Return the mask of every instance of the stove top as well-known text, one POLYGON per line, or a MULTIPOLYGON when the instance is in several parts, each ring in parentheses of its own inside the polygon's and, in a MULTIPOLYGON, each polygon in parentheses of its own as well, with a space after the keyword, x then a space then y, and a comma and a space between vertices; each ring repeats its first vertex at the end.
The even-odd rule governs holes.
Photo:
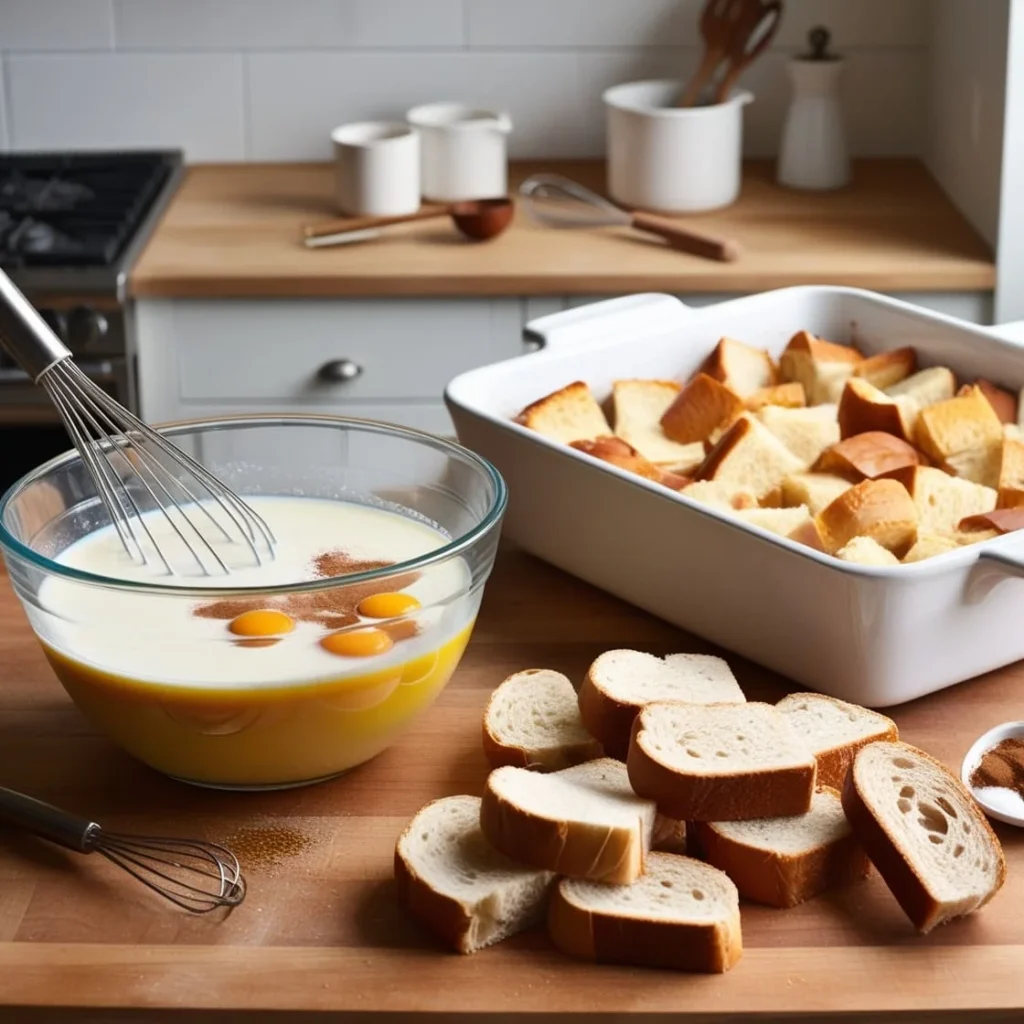
POLYGON ((120 299, 127 272, 176 184, 181 171, 182 155, 174 150, 81 153, 16 153, 0 155, 0 265, 25 289, 104 291, 114 289, 120 299))

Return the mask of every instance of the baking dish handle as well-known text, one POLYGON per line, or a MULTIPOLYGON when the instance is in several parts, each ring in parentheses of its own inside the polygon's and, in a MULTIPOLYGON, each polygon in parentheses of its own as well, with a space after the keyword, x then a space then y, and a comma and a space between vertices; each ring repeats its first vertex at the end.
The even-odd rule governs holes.
POLYGON ((995 325, 988 329, 990 332, 1001 340, 1020 347, 1024 347, 1024 320, 1018 320, 995 325))
POLYGON ((531 320, 524 326, 523 339, 541 348, 564 348, 581 346, 609 336, 621 337, 625 335, 638 336, 656 331, 660 333, 692 315, 692 310, 676 297, 661 293, 643 293, 593 303, 531 320))

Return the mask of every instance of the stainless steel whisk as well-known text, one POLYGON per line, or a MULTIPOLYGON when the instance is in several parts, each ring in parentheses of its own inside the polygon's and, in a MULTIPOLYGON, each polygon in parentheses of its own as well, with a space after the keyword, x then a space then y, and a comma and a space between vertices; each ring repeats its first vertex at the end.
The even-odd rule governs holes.
POLYGON ((268 525, 251 507, 199 463, 122 406, 98 386, 74 363, 72 354, 4 272, 0 271, 0 342, 35 383, 45 388, 85 465, 126 552, 135 561, 147 564, 152 551, 170 575, 176 574, 172 559, 154 537, 144 512, 162 516, 204 575, 230 572, 229 566, 214 547, 214 540, 245 544, 256 564, 273 559, 275 539, 268 525))
POLYGON ((193 913, 206 913, 221 907, 232 907, 242 903, 247 888, 237 858, 225 847, 206 841, 131 835, 106 831, 97 823, 82 819, 26 795, 0 787, 0 823, 23 829, 75 852, 86 854, 97 852, 130 874, 149 888, 174 904, 193 913))

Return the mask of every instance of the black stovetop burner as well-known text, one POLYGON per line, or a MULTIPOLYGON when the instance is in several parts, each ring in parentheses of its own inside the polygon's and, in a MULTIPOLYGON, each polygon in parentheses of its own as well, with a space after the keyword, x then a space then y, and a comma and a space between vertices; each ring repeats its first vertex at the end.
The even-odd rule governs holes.
POLYGON ((56 266, 66 267, 109 266, 116 262, 145 218, 180 159, 180 154, 162 151, 133 151, 120 153, 30 153, 0 155, 0 266, 6 268, 56 266))

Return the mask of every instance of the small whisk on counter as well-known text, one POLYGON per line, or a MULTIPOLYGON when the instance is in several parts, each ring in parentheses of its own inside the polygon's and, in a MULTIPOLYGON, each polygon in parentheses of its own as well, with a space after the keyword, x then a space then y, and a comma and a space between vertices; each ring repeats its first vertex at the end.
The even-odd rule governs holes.
POLYGON ((118 403, 76 366, 71 353, 6 274, 0 271, 0 342, 35 383, 46 390, 90 476, 125 551, 134 562, 147 565, 153 557, 172 576, 195 566, 202 575, 230 574, 229 561, 217 548, 221 545, 243 544, 254 565, 273 560, 276 540, 268 525, 250 506, 198 462, 118 403), (185 566, 167 550, 168 542, 184 550, 185 566), (167 539, 159 543, 154 535, 157 523, 162 521, 167 539))
POLYGON ((208 841, 133 835, 106 831, 97 823, 82 819, 26 795, 0 787, 0 825, 9 825, 29 832, 72 851, 85 854, 99 853, 165 899, 190 913, 203 914, 220 908, 238 906, 246 896, 246 885, 238 860, 228 848, 208 841))

